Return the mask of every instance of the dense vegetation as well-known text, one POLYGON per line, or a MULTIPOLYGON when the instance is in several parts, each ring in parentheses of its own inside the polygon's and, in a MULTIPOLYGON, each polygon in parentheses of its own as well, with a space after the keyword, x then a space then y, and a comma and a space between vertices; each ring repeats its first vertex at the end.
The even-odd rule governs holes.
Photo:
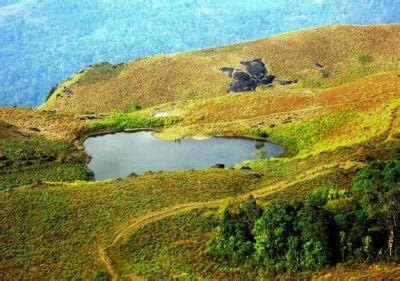
POLYGON ((2 0, 0 4, 0 55, 0 105, 15 105, 36 106, 42 103, 51 87, 71 74, 92 63, 106 61, 118 62, 160 53, 171 53, 232 43, 298 29, 336 23, 375 24, 378 18, 380 23, 392 23, 400 20, 396 9, 396 1, 365 1, 357 2, 340 0, 315 2, 311 0, 305 1, 294 0, 286 1, 280 0, 273 4, 263 1, 252 3, 243 0, 234 2, 205 0, 191 1, 163 1, 158 3, 141 0, 95 1, 11 0, 2 0))
POLYGON ((324 187, 315 190, 309 193, 305 200, 294 200, 290 202, 276 201, 262 209, 252 197, 239 205, 233 204, 226 207, 221 214, 220 222, 209 242, 209 254, 222 263, 245 264, 250 267, 255 266, 268 271, 288 271, 311 270, 319 269, 325 266, 348 262, 355 262, 398 261, 400 257, 400 229, 398 225, 400 220, 400 210, 398 206, 400 199, 400 157, 397 149, 389 161, 374 161, 356 174, 352 188, 347 190, 341 190, 324 187))

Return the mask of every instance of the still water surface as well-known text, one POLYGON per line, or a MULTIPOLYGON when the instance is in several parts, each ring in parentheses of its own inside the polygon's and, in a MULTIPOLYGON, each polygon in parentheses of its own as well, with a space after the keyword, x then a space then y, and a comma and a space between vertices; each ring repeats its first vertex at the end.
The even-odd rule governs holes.
POLYGON ((84 143, 85 150, 92 158, 88 166, 94 173, 96 181, 111 178, 126 177, 132 173, 141 174, 148 171, 169 171, 208 168, 218 163, 224 164, 226 167, 230 167, 245 160, 249 160, 261 158, 268 158, 276 156, 283 152, 283 148, 275 144, 248 139, 234 138, 211 138, 202 140, 190 139, 185 139, 178 143, 173 141, 161 140, 153 136, 152 132, 143 131, 131 133, 119 133, 93 137, 88 138, 84 143))

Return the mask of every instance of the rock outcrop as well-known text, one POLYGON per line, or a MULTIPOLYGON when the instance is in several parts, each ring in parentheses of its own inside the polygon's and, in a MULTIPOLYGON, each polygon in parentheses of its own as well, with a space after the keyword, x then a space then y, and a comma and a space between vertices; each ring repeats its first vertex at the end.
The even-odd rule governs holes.
POLYGON ((231 92, 237 92, 252 91, 256 89, 257 85, 256 81, 247 73, 242 71, 235 71, 232 76, 234 81, 230 83, 229 90, 231 92))
POLYGON ((273 75, 268 74, 268 72, 261 58, 257 58, 252 60, 239 62, 246 67, 246 72, 240 69, 236 69, 231 67, 224 67, 220 69, 222 72, 226 72, 233 80, 229 86, 229 92, 237 92, 254 91, 257 86, 264 84, 270 84, 277 78, 273 75))

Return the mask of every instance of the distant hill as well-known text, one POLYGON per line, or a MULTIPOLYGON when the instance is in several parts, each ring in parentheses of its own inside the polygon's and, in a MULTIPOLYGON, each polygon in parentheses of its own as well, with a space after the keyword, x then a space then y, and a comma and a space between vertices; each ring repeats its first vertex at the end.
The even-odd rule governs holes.
POLYGON ((381 24, 400 22, 399 0, 380 1, 360 0, 356 1, 344 0, 278 0, 274 1, 252 0, 222 1, 207 0, 159 1, 137 0, 115 0, 111 1, 97 0, 86 1, 74 0, 63 1, 45 0, 1 0, 0 8, 0 106, 37 106, 43 103, 49 90, 56 84, 88 65, 103 61, 120 62, 157 54, 166 54, 214 46, 219 46, 252 39, 261 38, 284 32, 319 26, 344 23, 353 24, 381 24))
POLYGON ((295 87, 319 89, 339 85, 373 73, 398 68, 400 63, 400 25, 378 25, 376 26, 333 26, 288 33, 257 41, 172 55, 160 55, 116 65, 104 63, 88 67, 61 84, 45 104, 40 108, 81 113, 98 113, 124 109, 134 104, 146 107, 169 102, 218 96, 226 94, 231 80, 228 74, 221 71, 223 67, 245 68, 239 62, 254 58, 261 58, 266 65, 267 70, 280 79, 298 81, 295 87))

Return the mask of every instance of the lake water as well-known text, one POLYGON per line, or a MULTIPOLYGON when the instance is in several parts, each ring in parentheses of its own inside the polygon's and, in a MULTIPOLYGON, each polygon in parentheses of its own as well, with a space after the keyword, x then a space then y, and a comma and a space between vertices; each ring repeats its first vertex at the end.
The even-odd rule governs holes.
POLYGON ((227 167, 231 167, 235 164, 247 160, 263 158, 268 158, 276 156, 283 152, 283 148, 275 144, 248 139, 234 138, 211 138, 202 140, 190 139, 185 139, 178 143, 173 141, 161 140, 153 136, 152 132, 141 131, 132 133, 118 133, 88 138, 84 143, 85 150, 92 158, 88 166, 94 173, 96 181, 111 178, 125 177, 133 173, 140 174, 150 171, 169 171, 208 168, 219 163, 223 164, 227 167))

